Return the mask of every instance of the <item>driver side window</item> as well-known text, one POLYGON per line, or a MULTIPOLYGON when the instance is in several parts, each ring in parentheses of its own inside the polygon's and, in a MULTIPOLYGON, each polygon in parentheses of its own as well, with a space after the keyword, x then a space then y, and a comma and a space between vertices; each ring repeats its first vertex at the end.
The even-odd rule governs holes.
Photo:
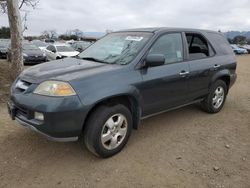
POLYGON ((181 33, 173 33, 169 34, 166 34, 158 38, 156 42, 154 43, 149 52, 149 54, 159 54, 164 55, 165 59, 165 64, 166 64, 183 61, 183 51, 182 38, 181 33))

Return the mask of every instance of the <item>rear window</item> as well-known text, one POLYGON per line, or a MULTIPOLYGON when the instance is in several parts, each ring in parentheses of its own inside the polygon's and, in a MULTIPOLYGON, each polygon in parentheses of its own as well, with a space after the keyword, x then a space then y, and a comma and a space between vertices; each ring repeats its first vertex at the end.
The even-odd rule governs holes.
POLYGON ((222 55, 233 54, 233 51, 230 45, 225 36, 219 33, 211 32, 207 32, 207 37, 212 44, 214 48, 217 53, 217 54, 222 55))
POLYGON ((198 59, 209 57, 214 55, 214 51, 211 46, 205 38, 201 35, 197 33, 186 33, 186 37, 188 45, 189 55, 189 59, 193 60, 198 59))

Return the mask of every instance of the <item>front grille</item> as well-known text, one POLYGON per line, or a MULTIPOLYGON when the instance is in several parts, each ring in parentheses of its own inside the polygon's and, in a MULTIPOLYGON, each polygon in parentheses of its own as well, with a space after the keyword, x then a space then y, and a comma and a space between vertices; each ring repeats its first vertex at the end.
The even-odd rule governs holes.
POLYGON ((20 80, 20 79, 16 82, 15 86, 15 90, 20 93, 24 92, 28 89, 31 84, 32 83, 30 83, 26 81, 20 80))
POLYGON ((33 55, 31 56, 25 57, 25 61, 42 61, 46 58, 43 56, 38 55, 38 56, 33 55))

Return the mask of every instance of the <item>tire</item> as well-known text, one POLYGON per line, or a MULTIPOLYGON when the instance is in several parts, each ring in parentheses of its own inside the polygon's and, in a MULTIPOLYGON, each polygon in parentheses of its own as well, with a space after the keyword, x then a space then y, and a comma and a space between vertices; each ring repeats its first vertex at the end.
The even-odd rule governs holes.
POLYGON ((210 113, 217 113, 223 108, 226 98, 228 90, 228 88, 225 82, 221 80, 217 80, 211 87, 210 91, 209 93, 201 103, 201 106, 204 111, 210 113))
POLYGON ((87 121, 86 127, 83 132, 83 141, 87 149, 94 154, 100 157, 105 158, 110 157, 120 152, 126 144, 128 140, 132 130, 132 116, 130 111, 123 105, 119 104, 113 106, 101 106, 96 109, 91 115, 87 121))

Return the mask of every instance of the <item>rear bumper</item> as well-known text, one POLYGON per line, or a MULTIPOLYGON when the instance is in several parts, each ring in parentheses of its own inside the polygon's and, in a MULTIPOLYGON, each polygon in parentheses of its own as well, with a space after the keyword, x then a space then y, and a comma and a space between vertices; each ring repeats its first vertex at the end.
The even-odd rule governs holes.
POLYGON ((231 75, 230 76, 230 83, 229 88, 231 88, 236 81, 237 77, 237 74, 235 73, 231 75))

